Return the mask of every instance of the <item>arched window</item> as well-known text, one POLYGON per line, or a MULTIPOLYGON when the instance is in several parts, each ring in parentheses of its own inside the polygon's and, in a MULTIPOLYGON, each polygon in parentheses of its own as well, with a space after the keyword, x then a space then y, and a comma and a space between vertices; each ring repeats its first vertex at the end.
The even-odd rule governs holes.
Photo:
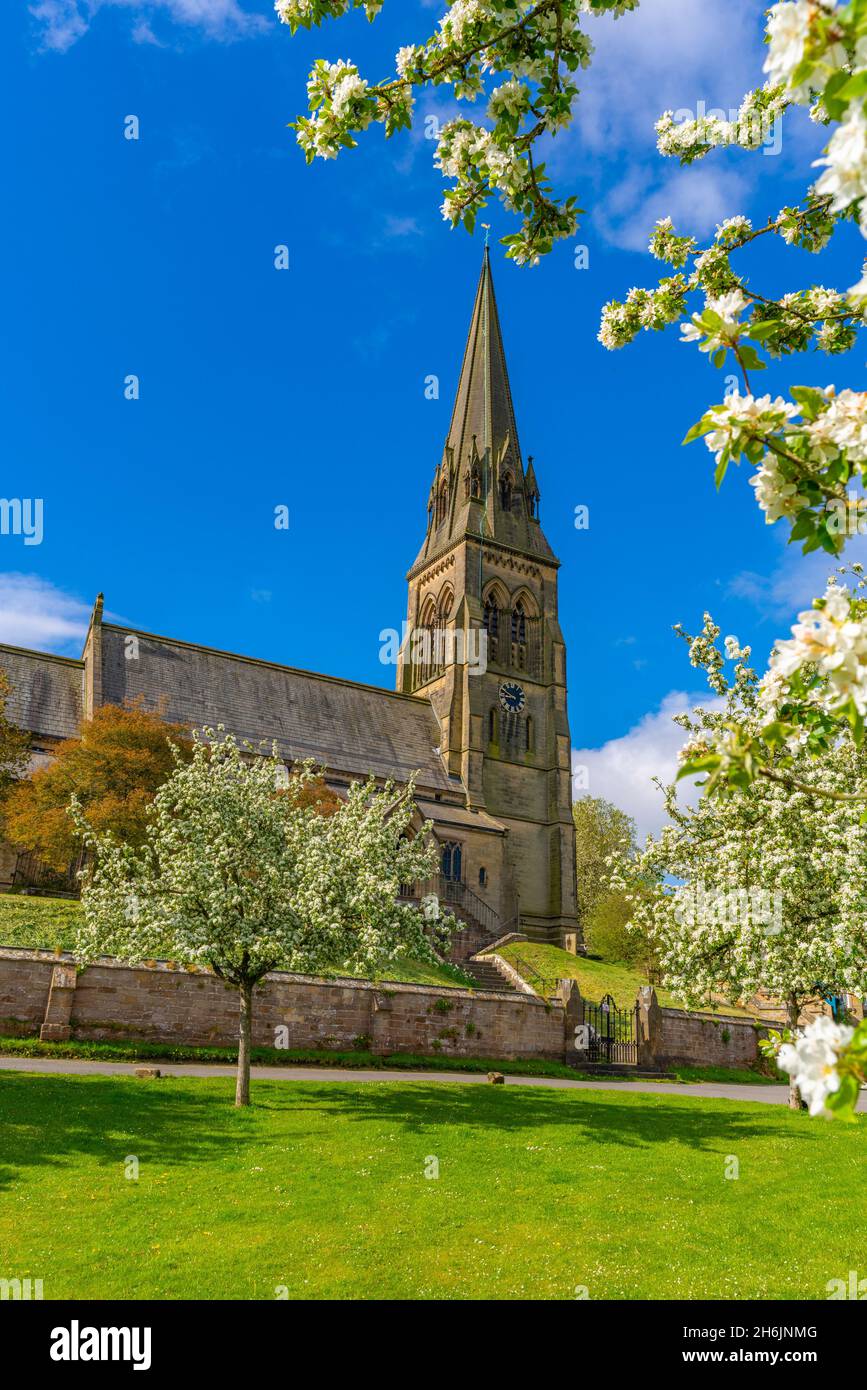
POLYGON ((513 479, 511 473, 507 472, 502 478, 500 482, 500 489, 501 505, 504 510, 510 510, 512 505, 513 479))
POLYGON ((462 849, 460 844, 456 842, 448 842, 443 845, 441 860, 443 877, 449 882, 460 882, 462 874, 462 849))
POLYGON ((436 619, 436 610, 432 599, 428 596, 422 604, 418 625, 413 634, 410 650, 415 689, 424 684, 432 677, 435 668, 434 655, 436 619))
POLYGON ((512 642, 522 644, 526 643, 526 612, 522 601, 519 599, 513 608, 511 620, 512 642))
POLYGON ((480 887, 487 887, 488 879, 487 869, 483 866, 479 868, 479 883, 480 887))
POLYGON ((472 468, 470 488, 470 493, 473 498, 480 498, 481 494, 481 481, 480 472, 478 464, 474 464, 472 468))
POLYGON ((471 487, 470 473, 468 469, 464 476, 464 488, 465 498, 469 499, 471 487))
POLYGON ((484 607, 484 626, 487 633, 487 653, 490 660, 497 660, 500 612, 496 594, 491 592, 485 600, 484 607))
POLYGON ((448 490, 447 485, 444 481, 440 487, 438 495, 437 516, 437 523, 440 524, 446 519, 448 508, 448 490))

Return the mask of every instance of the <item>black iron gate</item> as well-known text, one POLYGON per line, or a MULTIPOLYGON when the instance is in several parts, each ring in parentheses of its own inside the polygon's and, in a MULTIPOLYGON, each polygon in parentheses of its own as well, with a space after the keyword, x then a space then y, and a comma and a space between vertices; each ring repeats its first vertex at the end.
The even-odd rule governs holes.
POLYGON ((65 871, 60 872, 45 864, 34 850, 18 854, 12 881, 13 887, 37 894, 77 897, 80 892, 78 873, 84 863, 85 855, 81 852, 65 871))
POLYGON ((638 1064, 638 1005, 628 1008, 618 1008, 609 993, 598 1005, 582 999, 582 1020, 575 1028, 575 1049, 581 1060, 590 1063, 619 1064, 638 1064))

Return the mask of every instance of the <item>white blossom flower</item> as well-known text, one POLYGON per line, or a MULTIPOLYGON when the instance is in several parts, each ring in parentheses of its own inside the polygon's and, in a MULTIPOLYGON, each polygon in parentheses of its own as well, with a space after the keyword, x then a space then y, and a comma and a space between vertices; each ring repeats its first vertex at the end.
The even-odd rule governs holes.
POLYGON ((799 492, 798 485, 785 477, 781 470, 779 459, 772 453, 767 453, 762 461, 757 472, 748 480, 754 489, 759 507, 765 514, 766 524, 772 524, 784 517, 792 518, 802 509, 809 504, 809 500, 799 492))
POLYGON ((855 1035, 852 1027, 839 1024, 823 1014, 811 1022, 804 1031, 796 1036, 794 1043, 785 1043, 779 1049, 776 1060, 781 1070, 789 1074, 808 1105, 810 1114, 815 1116, 826 1113, 827 1098, 839 1089, 840 1079, 837 1066, 841 1053, 855 1035))
POLYGON ((828 407, 804 427, 814 451, 823 459, 835 457, 837 453, 845 451, 851 464, 862 464, 867 461, 867 392, 857 392, 846 388, 837 394, 831 385, 825 389, 825 395, 830 398, 828 407))
POLYGON ((514 80, 510 80, 494 89, 490 98, 488 110, 492 119, 498 119, 504 114, 514 116, 519 116, 528 110, 531 99, 530 89, 522 83, 514 80))
POLYGON ((798 412, 798 406, 779 397, 772 398, 769 394, 757 398, 750 394, 742 395, 735 391, 727 395, 722 403, 712 408, 708 416, 713 419, 714 429, 705 436, 706 447, 715 455, 717 463, 726 447, 735 458, 740 455, 749 440, 759 435, 771 435, 783 428, 798 412))
POLYGON ((356 73, 348 72, 341 76, 334 87, 332 95, 332 112, 339 116, 347 105, 354 99, 363 96, 367 88, 367 81, 363 79, 356 73))
POLYGON ((400 77, 405 77, 410 68, 414 65, 421 51, 418 46, 410 44, 411 45, 402 46, 398 51, 395 59, 396 69, 400 77))
MULTIPOLYGON (((850 108, 847 120, 837 128, 828 145, 826 155, 813 163, 817 166, 827 166, 815 186, 816 195, 831 197, 831 212, 839 212, 863 198, 867 190, 867 121, 860 103, 855 102, 850 108)), ((867 213, 862 206, 860 217, 862 234, 867 235, 867 213)))
MULTIPOLYGON (((836 0, 783 0, 769 9, 766 30, 768 38, 768 51, 764 66, 771 86, 784 85, 796 100, 807 100, 810 92, 809 81, 792 87, 792 78, 805 57, 806 49, 814 21, 823 12, 830 13, 836 6, 836 0)), ((838 66, 846 62, 846 53, 842 45, 833 44, 822 55, 827 63, 838 66)))
POLYGON ((732 346, 745 331, 745 326, 739 322, 739 316, 749 302, 740 289, 734 289, 720 296, 708 298, 705 305, 705 310, 717 315, 721 322, 716 328, 708 329, 702 324, 700 315, 694 315, 690 322, 681 325, 682 342, 689 342, 707 339, 701 345, 700 351, 711 353, 721 346, 732 346))
POLYGON ((818 606, 800 613, 791 638, 777 643, 771 658, 771 668, 785 678, 790 678, 807 665, 815 665, 820 675, 827 677, 829 689, 827 708, 834 712, 852 700, 861 716, 867 715, 867 622, 852 616, 851 594, 845 586, 830 584, 818 606))

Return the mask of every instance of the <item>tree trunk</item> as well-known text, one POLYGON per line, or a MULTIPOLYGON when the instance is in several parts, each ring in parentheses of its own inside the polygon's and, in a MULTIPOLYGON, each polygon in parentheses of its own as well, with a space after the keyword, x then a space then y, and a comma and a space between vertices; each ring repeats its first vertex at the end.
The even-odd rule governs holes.
POLYGON ((244 982, 239 987, 239 1004, 240 1008, 239 1031, 239 1046, 235 1103, 236 1107, 248 1106, 250 1102, 250 1068, 252 1001, 253 986, 251 982, 244 982))
MULTIPOLYGON (((798 999, 794 996, 789 996, 786 1007, 787 1025, 793 1032, 797 1029, 800 1010, 798 999)), ((805 1108, 800 1091, 792 1078, 790 1078, 789 1085, 788 1105, 789 1109, 798 1111, 805 1108)))

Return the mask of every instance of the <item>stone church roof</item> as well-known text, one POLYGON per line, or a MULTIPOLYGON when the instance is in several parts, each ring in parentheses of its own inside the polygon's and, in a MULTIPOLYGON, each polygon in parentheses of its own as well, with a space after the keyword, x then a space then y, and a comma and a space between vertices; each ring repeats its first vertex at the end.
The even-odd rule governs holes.
POLYGON ((61 739, 77 736, 84 712, 84 665, 82 661, 0 644, 0 666, 8 676, 10 689, 6 712, 12 723, 31 732, 37 738, 61 739))
POLYGON ((116 704, 141 698, 146 708, 158 709, 164 719, 197 728, 222 724, 237 737, 255 743, 275 740, 287 761, 311 758, 335 773, 405 780, 416 771, 420 788, 461 794, 460 782, 451 782, 438 751, 441 730, 429 700, 107 624, 102 625, 102 702, 116 704), (131 636, 137 641, 138 659, 127 659, 131 636))

